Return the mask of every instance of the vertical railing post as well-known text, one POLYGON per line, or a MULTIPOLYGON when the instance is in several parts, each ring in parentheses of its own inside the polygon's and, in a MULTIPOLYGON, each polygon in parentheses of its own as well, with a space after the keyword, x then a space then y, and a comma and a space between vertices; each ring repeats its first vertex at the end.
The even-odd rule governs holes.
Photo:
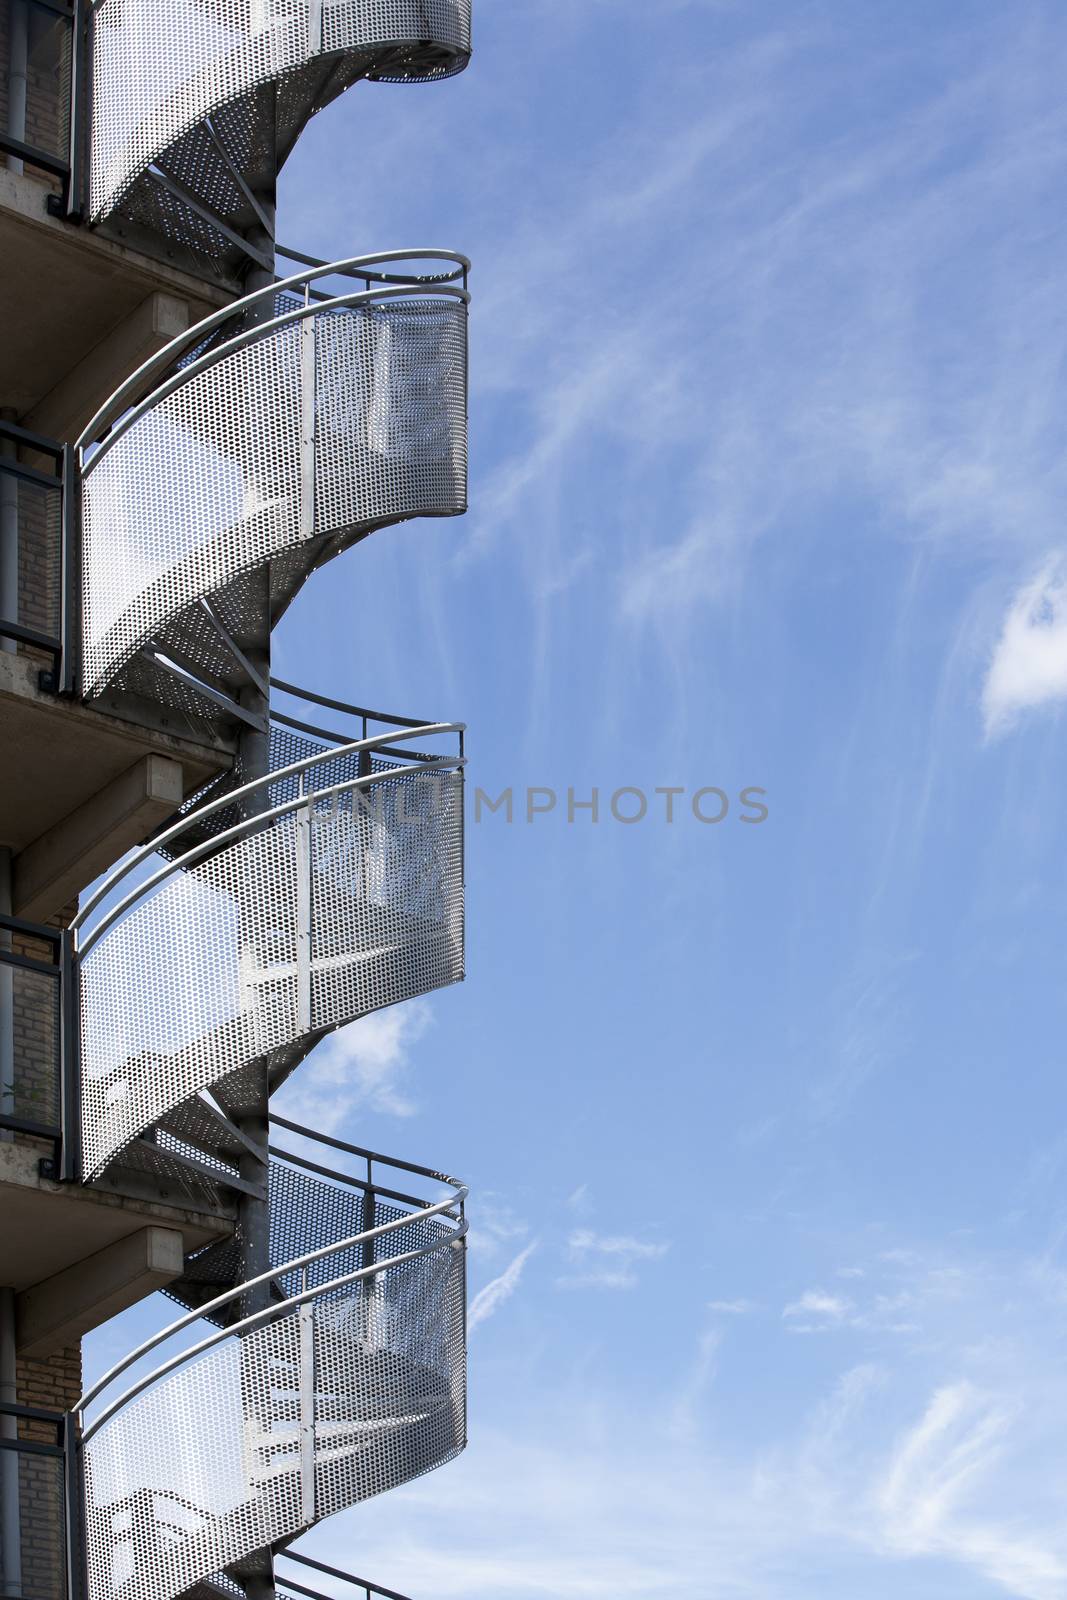
POLYGON ((72 695, 76 691, 78 654, 80 648, 78 590, 79 580, 80 478, 78 452, 68 443, 63 446, 62 478, 61 601, 60 631, 61 649, 58 684, 54 685, 59 694, 72 695))
POLYGON ((86 1567, 87 1555, 83 1467, 81 1457, 80 1431, 77 1417, 69 1412, 64 1415, 62 1430, 64 1485, 64 1521, 67 1600, 85 1600, 88 1585, 86 1567))
MULTIPOLYGON (((20 619, 19 606, 19 560, 20 524, 19 483, 14 474, 0 467, 0 621, 17 625, 20 619)), ((0 459, 17 460, 17 445, 14 437, 0 437, 0 459)), ((0 637, 0 650, 9 653, 17 653, 17 642, 15 637, 0 637)), ((0 409, 0 421, 13 421, 15 414, 10 408, 4 407, 0 409)))
MULTIPOLYGON (((301 390, 300 463, 301 469, 300 522, 301 538, 308 539, 314 536, 315 527, 316 458, 316 317, 308 314, 301 322, 301 390)), ((309 289, 305 285, 305 305, 310 304, 309 289)))
POLYGON ((73 0, 74 11, 71 68, 69 141, 69 171, 64 199, 67 220, 81 220, 83 208, 85 174, 84 159, 86 125, 90 112, 88 97, 89 84, 88 35, 92 12, 83 0, 73 0))
MULTIPOLYGON (((312 1032, 312 847, 313 801, 310 795, 304 804, 297 810, 295 819, 296 841, 296 964, 298 1025, 303 1034, 312 1032)), ((304 775, 301 774, 301 790, 304 786, 304 775)))
POLYGON ((79 1016, 78 971, 74 948, 74 935, 68 930, 63 930, 60 940, 60 1109, 61 1143, 58 1177, 61 1182, 75 1182, 80 1172, 81 1122, 79 1042, 80 1035, 79 1016))
MULTIPOLYGON (((368 1347, 373 1347, 376 1330, 375 1326, 374 1305, 376 1294, 376 1278, 372 1275, 363 1280, 363 1292, 365 1339, 368 1347)), ((372 1186, 373 1168, 371 1160, 367 1159, 367 1187, 364 1191, 362 1229, 364 1233, 376 1226, 376 1194, 372 1186)), ((377 1239, 373 1238, 364 1238, 361 1248, 361 1267, 365 1269, 373 1267, 375 1260, 377 1239)))
MULTIPOLYGON (((305 1301, 299 1308, 299 1424, 301 1515, 304 1526, 309 1527, 314 1522, 316 1513, 315 1478, 315 1350, 314 1301, 305 1301)), ((308 1288, 308 1270, 306 1265, 301 1273, 301 1293, 308 1288)))

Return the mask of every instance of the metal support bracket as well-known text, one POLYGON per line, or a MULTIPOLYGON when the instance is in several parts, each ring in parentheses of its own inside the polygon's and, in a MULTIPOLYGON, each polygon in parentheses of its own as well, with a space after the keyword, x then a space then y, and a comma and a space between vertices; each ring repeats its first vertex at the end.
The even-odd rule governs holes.
POLYGON ((269 729, 269 719, 248 710, 230 695, 204 681, 190 662, 186 661, 173 647, 152 640, 139 652, 154 665, 170 673, 185 685, 211 702, 218 705, 229 715, 262 733, 267 733, 269 729))
POLYGON ((200 597, 199 606, 211 624, 219 639, 233 659, 243 677, 254 686, 265 699, 269 700, 269 684, 267 679, 261 674, 235 640, 216 609, 207 597, 200 597))
POLYGON ((154 182, 164 188, 260 267, 273 275, 274 265, 272 257, 252 244, 215 212, 196 198, 191 191, 156 166, 147 168, 146 175, 154 182))

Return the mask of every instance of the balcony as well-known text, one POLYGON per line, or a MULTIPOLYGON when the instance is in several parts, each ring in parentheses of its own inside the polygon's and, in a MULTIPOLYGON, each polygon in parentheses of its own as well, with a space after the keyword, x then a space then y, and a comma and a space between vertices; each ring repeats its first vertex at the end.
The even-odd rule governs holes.
POLYGON ((305 270, 199 323, 141 368, 96 417, 81 437, 82 691, 91 698, 122 691, 196 715, 241 716, 231 684, 247 677, 246 648, 275 622, 312 570, 375 529, 415 516, 455 516, 466 508, 466 259, 453 253, 433 250, 370 256, 305 270), (445 267, 428 275, 392 270, 415 262, 445 267))
POLYGON ((256 196, 285 159, 310 116, 362 78, 399 83, 442 79, 462 70, 470 56, 470 0, 247 0, 214 0, 209 6, 179 1, 162 9, 154 0, 105 0, 93 9, 91 37, 93 72, 90 149, 89 221, 131 223, 215 262, 256 254, 244 235, 258 224, 272 230, 256 196))
MULTIPOLYGON (((78 1409, 84 1493, 89 1600, 154 1600, 233 1593, 225 1574, 246 1558, 300 1534, 322 1518, 410 1480, 454 1458, 466 1444, 465 1187, 451 1177, 319 1136, 277 1117, 273 1127, 300 1150, 272 1148, 272 1267, 258 1279, 232 1284, 236 1255, 217 1245, 208 1276, 231 1285, 205 1301, 203 1261, 195 1308, 129 1354, 83 1397, 78 1409), (144 1374, 144 1359, 189 1332, 201 1316, 217 1326, 144 1374), (357 1174, 336 1165, 341 1158, 363 1164, 357 1174), (434 1195, 411 1195, 412 1186, 433 1187, 434 1195)), ((322 1572, 382 1596, 387 1592, 319 1566, 322 1572)), ((309 1592, 288 1577, 289 1592, 309 1592)), ((317 1565, 290 1553, 285 1560, 317 1565)))
POLYGON ((80 28, 75 7, 52 0, 14 0, 0 9, 0 152, 7 156, 18 174, 27 166, 47 184, 65 210, 77 152, 71 140, 78 119, 73 115, 74 89, 80 69, 80 28))

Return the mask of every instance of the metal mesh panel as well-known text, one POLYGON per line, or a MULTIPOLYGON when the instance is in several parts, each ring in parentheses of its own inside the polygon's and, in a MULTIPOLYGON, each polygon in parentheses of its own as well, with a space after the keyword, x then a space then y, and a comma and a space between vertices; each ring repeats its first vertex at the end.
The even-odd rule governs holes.
POLYGON ((84 685, 90 695, 112 684, 143 688, 144 666, 132 665, 139 649, 155 638, 209 673, 224 664, 197 602, 210 595, 237 638, 262 631, 261 597, 246 575, 271 562, 271 612, 280 610, 337 536, 422 514, 454 514, 465 509, 466 455, 465 389, 466 311, 456 301, 429 299, 414 305, 393 302, 325 314, 272 332, 195 373, 136 420, 88 471, 83 484, 84 685), (302 381, 314 382, 313 505, 302 505, 301 433, 302 381), (302 380, 302 344, 315 339, 314 379, 302 380))
POLYGON ((429 301, 390 308, 389 316, 355 317, 343 312, 329 313, 316 319, 316 515, 324 527, 342 528, 372 521, 389 505, 393 514, 449 514, 465 509, 466 475, 465 369, 466 321, 463 309, 453 303, 450 316, 442 318, 442 303, 429 301))
MULTIPOLYGON (((180 180, 201 201, 231 216, 243 199, 202 126, 208 118, 229 162, 247 179, 263 161, 255 92, 258 86, 279 83, 278 150, 287 151, 308 117, 357 77, 367 73, 397 81, 446 76, 464 67, 470 51, 470 0, 346 0, 341 5, 307 0, 175 0, 162 10, 152 0, 108 0, 93 16, 94 87, 91 140, 90 215, 94 222, 115 211, 135 184, 150 193, 149 167, 156 165, 180 180), (337 57, 337 72, 323 71, 323 56, 337 57)), ((187 221, 195 214, 181 206, 187 221)))
MULTIPOLYGON (((269 1169, 269 1264, 275 1267, 383 1223, 401 1219, 406 1213, 380 1198, 369 1208, 361 1190, 312 1175, 272 1158, 269 1169)), ((191 1309, 204 1305, 240 1282, 242 1256, 239 1224, 233 1236, 208 1244, 187 1259, 183 1275, 162 1292, 191 1309)), ((436 1218, 416 1228, 399 1230, 385 1249, 380 1242, 378 1254, 393 1254, 447 1237, 447 1227, 436 1218)), ((308 1284, 324 1283, 364 1264, 360 1246, 313 1265, 308 1269, 308 1284)), ((221 1307, 209 1320, 223 1327, 239 1317, 239 1306, 221 1307)), ((286 1293, 297 1293, 302 1283, 295 1276, 281 1281, 286 1293)))
MULTIPOLYGON (((305 1308, 284 1312, 267 1325, 228 1339, 131 1402, 91 1438, 84 1451, 90 1600, 168 1600, 224 1566, 308 1527, 321 1518, 399 1484, 454 1457, 465 1444, 465 1255, 462 1245, 445 1244, 424 1258, 382 1271, 372 1282, 324 1292, 305 1308), (302 1425, 311 1448, 301 1449, 302 1425)), ((432 1223, 424 1221, 393 1235, 389 1251, 412 1247, 405 1236, 426 1244, 432 1223)))
POLYGON ((428 773, 376 784, 366 799, 358 792, 317 801, 225 846, 209 858, 171 876, 106 934, 81 963, 83 1161, 85 1178, 95 1177, 122 1148, 171 1108, 264 1056, 378 1008, 461 979, 463 958, 462 779, 459 774, 428 773))
MULTIPOLYGON (((203 787, 186 798, 178 814, 190 816, 190 827, 170 846, 163 846, 160 853, 171 859, 239 822, 241 814, 238 803, 220 809, 197 823, 193 816, 200 807, 242 787, 249 779, 239 752, 231 768, 209 780, 203 787)), ((331 748, 322 740, 309 737, 278 723, 272 723, 270 729, 270 771, 275 772, 307 758, 325 754, 331 748)), ((350 751, 322 761, 314 768, 316 788, 320 789, 360 777, 367 771, 374 773, 389 771, 404 763, 367 753, 370 767, 362 767, 360 753, 350 751)), ((274 807, 300 794, 300 774, 292 774, 266 785, 266 807, 274 807)))

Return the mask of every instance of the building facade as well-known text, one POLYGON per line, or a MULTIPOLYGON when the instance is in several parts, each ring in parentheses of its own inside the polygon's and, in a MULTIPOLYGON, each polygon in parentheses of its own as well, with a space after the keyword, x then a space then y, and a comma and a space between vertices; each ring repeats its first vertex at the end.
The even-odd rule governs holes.
POLYGON ((0 364, 0 1116, 0 1595, 8 1600, 188 1600, 392 1593, 307 1556, 297 1541, 320 1520, 452 1460, 466 1443, 465 1186, 447 1175, 364 1149, 278 1115, 271 1097, 331 1030, 464 976, 463 725, 365 709, 355 685, 295 686, 271 674, 271 631, 306 580, 372 532, 414 517, 459 515, 466 507, 468 265, 459 253, 417 249, 326 263, 275 240, 276 175, 310 116, 359 82, 430 84, 461 72, 471 55, 468 0, 79 0, 0 0, 0 253, 9 301, 0 364), (83 1334, 157 1290, 175 1303, 168 1326, 87 1388, 79 1354, 83 1334))

